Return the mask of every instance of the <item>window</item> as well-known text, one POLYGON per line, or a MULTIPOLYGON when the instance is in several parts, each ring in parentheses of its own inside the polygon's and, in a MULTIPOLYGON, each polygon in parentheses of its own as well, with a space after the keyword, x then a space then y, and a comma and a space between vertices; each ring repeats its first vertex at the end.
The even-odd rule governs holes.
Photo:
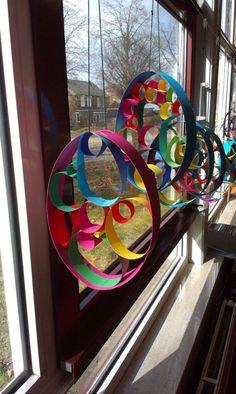
POLYGON ((100 125, 104 125, 105 117, 105 113, 103 112, 93 112, 93 122, 96 124, 100 125))
POLYGON ((91 96, 89 101, 89 97, 86 95, 81 95, 80 97, 80 101, 81 107, 88 107, 90 106, 91 108, 92 104, 92 98, 91 96))
POLYGON ((212 67, 210 61, 206 55, 205 62, 205 75, 204 82, 200 82, 199 106, 199 114, 198 119, 201 120, 205 120, 209 125, 210 119, 211 99, 211 89, 212 67))
MULTIPOLYGON (((25 332, 20 323, 22 318, 22 305, 20 301, 22 297, 17 286, 16 280, 18 275, 17 270, 20 262, 15 250, 17 241, 11 234, 15 231, 16 223, 12 222, 13 218, 14 203, 10 194, 8 177, 10 177, 9 169, 6 168, 6 163, 11 161, 10 157, 6 157, 6 147, 2 138, 1 139, 0 174, 1 184, 1 202, 2 206, 1 225, 1 244, 0 267, 0 291, 1 295, 0 308, 0 316, 1 321, 0 328, 0 346, 1 350, 0 357, 0 391, 12 381, 18 378, 23 372, 25 368, 23 358, 23 345, 22 338, 25 342, 25 332)), ((1 111, 1 120, 3 112, 3 105, 2 88, 0 101, 1 111)), ((0 124, 1 134, 6 130, 6 125, 0 124)))
POLYGON ((99 108, 103 106, 103 102, 102 104, 103 101, 101 97, 97 97, 97 108, 99 108))
POLYGON ((76 118, 76 122, 79 123, 80 123, 80 112, 76 112, 75 114, 76 118))
POLYGON ((85 107, 86 105, 86 96, 82 95, 81 96, 80 98, 81 102, 80 100, 81 106, 81 107, 85 107))
MULTIPOLYGON (((33 58, 32 37, 30 32, 31 20, 28 0, 22 0, 20 4, 6 1, 1 2, 0 25, 1 47, 0 66, 0 170, 1 206, 3 210, 1 214, 1 290, 1 298, 5 297, 6 304, 1 300, 1 310, 5 317, 1 316, 0 335, 4 342, 5 349, 1 346, 2 355, 0 363, 5 376, 1 373, 1 389, 4 394, 16 392, 20 389, 23 393, 30 391, 33 385, 33 393, 65 391, 71 383, 71 379, 57 367, 50 279, 50 266, 47 229, 45 213, 45 188, 42 158, 42 147, 40 137, 38 111, 33 58), (16 14, 19 23, 16 25, 16 14)), ((49 119, 55 124, 47 95, 42 93, 41 97, 44 107, 43 126, 49 131, 49 119)))
POLYGON ((88 97, 90 96, 86 96, 87 107, 91 106, 90 107, 92 106, 92 96, 88 97))
POLYGON ((229 58, 222 49, 219 52, 219 61, 218 78, 217 93, 216 114, 215 119, 216 129, 219 134, 225 116, 229 110, 230 91, 231 79, 231 68, 232 70, 231 62, 229 58))
MULTIPOLYGON (((23 383, 32 373, 32 363, 31 354, 28 350, 30 343, 30 334, 32 334, 32 327, 29 327, 29 322, 34 325, 34 312, 31 316, 31 321, 25 318, 29 306, 33 307, 33 300, 27 302, 26 297, 32 289, 32 282, 25 283, 25 279, 24 274, 27 269, 27 262, 23 267, 23 258, 26 258, 26 244, 24 252, 21 247, 23 240, 23 234, 19 231, 26 223, 21 214, 25 211, 24 200, 24 190, 22 187, 22 174, 21 159, 17 129, 17 124, 15 123, 14 108, 15 104, 12 84, 9 83, 9 78, 13 79, 10 59, 6 54, 6 43, 5 41, 3 46, 4 60, 4 65, 2 59, 2 47, 0 47, 0 163, 1 198, 2 213, 1 218, 0 280, 1 302, 0 308, 1 318, 0 330, 1 344, 0 367, 0 389, 5 389, 6 394, 15 388, 20 382, 23 383), (12 116, 9 124, 8 113, 9 110, 12 116), (5 83, 7 83, 8 88, 6 97, 5 83), (15 127, 13 136, 12 129, 13 123, 15 127), (21 207, 21 213, 19 212, 19 204, 21 207), (11 96, 11 102, 8 101, 11 96)), ((1 38, 7 39, 8 28, 7 26, 1 30, 1 38)), ((37 345, 35 348, 35 356, 37 359, 37 345)), ((3 7, 2 11, 4 15, 7 10, 3 7)))
MULTIPOLYGON (((29 352, 23 362, 24 369, 36 385, 37 392, 62 392, 71 384, 72 376, 57 367, 60 363, 77 378, 111 334, 163 262, 172 253, 168 268, 179 253, 179 249, 175 249, 194 217, 192 210, 187 207, 184 215, 177 212, 170 214, 167 228, 164 219, 160 242, 162 246, 167 236, 169 241, 164 251, 160 247, 143 272, 143 277, 138 278, 123 290, 112 292, 108 296, 85 289, 79 294, 77 281, 63 265, 51 246, 46 223, 45 206, 45 192, 50 171, 59 153, 69 141, 69 122, 66 83, 61 1, 48 2, 23 0, 19 2, 4 2, 9 8, 14 71, 8 78, 8 90, 14 80, 17 87, 13 101, 9 97, 8 104, 16 101, 14 111, 10 111, 11 130, 15 133, 12 139, 20 152, 13 160, 21 165, 15 165, 14 169, 21 169, 20 176, 16 176, 17 198, 20 227, 19 231, 25 284, 22 288, 26 293, 26 301, 21 303, 27 312, 28 336, 25 329, 29 352), (50 278, 52 278, 53 304, 51 291, 50 278), (41 20, 45 21, 42 29, 41 20)), ((150 56, 149 49, 145 67, 150 65, 156 70, 161 69, 170 73, 183 83, 184 79, 185 41, 185 27, 178 16, 160 6, 155 10, 153 22, 153 47, 150 56), (163 41, 158 40, 158 28, 163 41)), ((95 167, 88 165, 89 176, 94 186, 106 190, 107 185, 116 190, 117 180, 113 174, 114 163, 108 153, 104 161, 95 167)), ((130 238, 126 241, 136 249, 145 248, 149 238, 149 223, 144 208, 138 211, 138 219, 127 232, 130 238)), ((74 50, 74 42, 86 46, 84 31, 86 24, 84 17, 82 3, 68 0, 65 5, 78 15, 80 23, 80 41, 74 41, 70 48, 74 50)), ((79 64, 75 64, 73 79, 78 78, 86 80, 88 73, 85 66, 87 50, 81 47, 78 53, 79 64)), ((144 36, 150 44, 150 1, 140 2, 146 22, 137 38, 144 36)), ((115 103, 119 102, 126 85, 117 82, 115 87, 109 95, 115 103)), ((113 34, 108 9, 103 9, 103 21, 104 34, 113 34)), ((114 256, 109 256, 105 263, 104 269, 120 269, 114 256)), ((99 60, 97 34, 90 37, 95 42, 91 47, 95 55, 91 59, 92 63, 99 60)), ((85 107, 94 104, 92 99, 84 90, 80 104, 85 107)), ((101 90, 102 76, 91 74, 91 78, 101 90)), ((153 106, 147 106, 145 117, 156 117, 153 106)), ((100 250, 97 255, 106 259, 107 251, 100 250)), ((66 197, 70 200, 72 187, 68 185, 66 197)), ((107 121, 110 127, 114 123, 115 113, 107 121)), ((77 112, 81 120, 86 108, 77 112)), ((139 53, 136 49, 131 55, 140 58, 139 53)), ((98 12, 96 6, 93 10, 95 20, 98 12)), ((105 122, 103 110, 99 121, 105 122)), ((128 131, 128 138, 132 140, 132 130, 128 131)), ((99 67, 92 67, 93 72, 100 71, 99 67)), ((104 47, 104 57, 110 51, 104 47)), ((98 147, 95 143, 93 147, 95 154, 98 147)), ((107 65, 113 60, 107 56, 107 65)), ((91 212, 91 221, 96 212, 91 212)), ((5 280, 6 292, 9 283, 5 280)), ((95 33, 99 26, 95 23, 95 33)), ((125 8, 130 4, 123 2, 125 8)), ((120 34, 116 41, 120 43, 120 34)), ((135 72, 141 71, 141 65, 135 72)), ((133 79, 130 73, 128 80, 133 79)), ((78 133, 84 131, 79 128, 78 133)))
POLYGON ((236 69, 235 67, 233 68, 232 77, 231 93, 231 97, 230 108, 236 110, 236 69))

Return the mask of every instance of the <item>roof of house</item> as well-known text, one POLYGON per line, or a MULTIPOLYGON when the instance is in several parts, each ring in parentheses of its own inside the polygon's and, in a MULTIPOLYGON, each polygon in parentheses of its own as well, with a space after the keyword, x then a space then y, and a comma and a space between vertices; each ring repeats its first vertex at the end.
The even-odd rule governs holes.
MULTIPOLYGON (((68 80, 68 87, 70 94, 79 95, 88 95, 88 83, 87 81, 75 80, 68 80)), ((97 86, 94 83, 90 82, 90 95, 93 96, 98 97, 102 97, 103 95, 103 91, 97 86)))

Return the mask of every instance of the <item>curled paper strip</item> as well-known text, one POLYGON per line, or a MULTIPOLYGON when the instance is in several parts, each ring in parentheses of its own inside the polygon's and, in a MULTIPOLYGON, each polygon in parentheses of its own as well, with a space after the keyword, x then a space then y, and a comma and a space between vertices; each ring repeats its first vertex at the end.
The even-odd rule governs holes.
POLYGON ((213 193, 222 184, 225 173, 225 152, 220 140, 211 130, 196 122, 190 102, 179 83, 165 73, 144 72, 137 76, 129 85, 121 101, 117 117, 115 133, 107 129, 85 132, 74 139, 66 146, 57 159, 50 175, 47 197, 47 211, 50 234, 57 252, 64 263, 74 276, 92 288, 102 290, 114 289, 130 281, 140 270, 157 243, 160 221, 160 203, 173 207, 180 207, 197 198, 209 202, 214 201, 213 193), (94 191, 87 178, 86 169, 86 157, 96 161, 106 153, 108 149, 113 157, 120 179, 119 189, 115 196, 107 198, 94 191), (126 224, 135 214, 137 204, 146 208, 152 218, 151 237, 148 249, 143 253, 137 253, 126 247, 116 229, 116 224, 126 224), (121 261, 120 274, 108 274, 94 266, 82 255, 81 248, 91 251, 105 240, 121 261), (79 204, 67 204, 64 198, 67 180, 75 182, 83 198, 79 204), (89 207, 99 207, 101 213, 99 223, 92 221, 88 215, 89 207), (101 147, 96 154, 91 151, 89 142, 91 137, 99 139, 101 147), (127 198, 123 197, 129 183, 137 189, 137 196, 127 198), (139 151, 127 140, 130 130, 137 138, 139 151), (174 199, 168 197, 164 191, 171 188, 179 195, 174 199), (148 124, 149 112, 154 115, 148 124), (122 207, 126 208, 126 216, 122 212, 122 207), (146 108, 149 110, 147 118, 145 114, 146 108), (218 160, 214 159, 218 151, 218 160))

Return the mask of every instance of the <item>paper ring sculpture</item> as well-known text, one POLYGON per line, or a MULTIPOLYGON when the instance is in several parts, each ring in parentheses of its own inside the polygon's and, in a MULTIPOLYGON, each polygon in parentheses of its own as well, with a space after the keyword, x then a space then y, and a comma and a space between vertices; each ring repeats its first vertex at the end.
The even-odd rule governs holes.
POLYGON ((139 271, 156 244, 160 222, 160 206, 154 173, 147 167, 145 162, 132 145, 121 136, 105 129, 94 132, 87 132, 77 137, 66 146, 59 156, 54 166, 50 177, 47 198, 47 211, 50 234, 57 252, 64 263, 74 276, 93 289, 108 290, 121 286, 131 280, 139 271), (110 200, 103 199, 96 195, 90 190, 86 180, 84 164, 84 155, 90 155, 87 143, 91 134, 96 136, 102 140, 102 152, 107 146, 111 151, 119 167, 122 185, 126 182, 127 170, 127 158, 137 170, 141 177, 147 193, 149 200, 141 197, 135 197, 124 200, 117 198, 110 200), (134 207, 132 202, 137 202, 147 207, 152 217, 152 236, 147 252, 139 254, 128 250, 118 238, 113 225, 113 219, 119 221, 126 220, 119 212, 119 204, 123 203, 127 205, 132 216, 134 207), (81 241, 86 243, 98 240, 95 235, 101 231, 105 234, 111 246, 120 257, 126 260, 137 260, 138 264, 130 270, 117 274, 107 274, 93 266, 80 254, 77 243, 81 241), (80 190, 84 196, 85 202, 82 206, 68 205, 63 202, 63 190, 66 177, 77 179, 80 190), (85 204, 90 201, 104 208, 104 225, 92 225, 87 218, 85 204), (72 230, 69 232, 65 217, 66 213, 70 215, 72 222, 72 230), (71 164, 77 150, 77 163, 74 163, 74 170, 71 164))
POLYGON ((191 104, 183 89, 177 81, 168 74, 161 72, 156 73, 152 71, 148 71, 140 74, 131 82, 123 96, 120 104, 117 117, 116 128, 116 132, 127 126, 127 120, 128 116, 131 112, 131 117, 135 116, 134 112, 138 112, 138 118, 142 117, 145 101, 139 97, 136 91, 134 92, 136 85, 140 92, 140 90, 142 83, 147 95, 147 90, 151 90, 152 97, 149 97, 149 102, 156 103, 160 106, 160 112, 163 120, 159 138, 160 150, 164 157, 167 147, 167 142, 166 137, 169 124, 174 122, 179 114, 178 109, 171 113, 171 116, 168 116, 168 108, 173 104, 171 97, 174 92, 176 93, 178 102, 181 104, 185 118, 186 126, 186 147, 181 166, 180 166, 176 175, 172 181, 172 184, 183 175, 190 165, 194 154, 196 143, 196 131, 195 118, 191 104), (154 80, 149 81, 150 77, 161 77, 161 80, 155 84, 154 80), (166 93, 165 91, 165 80, 171 86, 166 93), (136 94, 136 98, 129 98, 136 94), (130 112, 129 108, 132 107, 130 112))
POLYGON ((119 108, 114 132, 107 129, 84 132, 71 141, 63 150, 56 161, 50 176, 47 195, 47 212, 49 229, 56 251, 70 272, 89 287, 100 290, 110 290, 123 285, 131 280, 140 270, 157 243, 160 221, 160 203, 174 207, 180 207, 197 198, 210 202, 217 200, 212 194, 208 195, 207 188, 213 183, 212 193, 218 188, 224 180, 225 168, 225 153, 219 137, 206 127, 196 122, 190 102, 181 86, 170 76, 162 72, 156 73, 149 71, 140 74, 131 82, 123 96, 119 108), (85 157, 89 157, 95 160, 104 153, 108 148, 115 161, 120 177, 120 190, 116 197, 104 198, 93 191, 86 177, 85 157), (115 229, 114 222, 125 223, 131 219, 135 212, 135 203, 144 205, 152 217, 151 238, 147 251, 143 253, 135 253, 123 244, 115 229), (79 247, 90 250, 97 246, 105 238, 119 258, 121 265, 119 274, 106 273, 91 264, 81 253, 79 247), (75 182, 84 199, 80 205, 66 204, 63 200, 67 177, 75 182), (144 109, 147 102, 158 106, 159 125, 154 122, 147 125, 144 121, 144 109), (100 207, 103 217, 102 223, 93 223, 90 219, 87 210, 90 203, 100 207), (123 198, 127 182, 147 195, 147 199, 142 197, 123 198), (100 140, 102 146, 96 155, 90 150, 89 141, 93 135, 100 140), (137 134, 140 148, 140 152, 127 140, 127 129, 137 134), (167 198, 163 191, 168 187, 173 187, 182 197, 173 201, 167 198), (156 128, 157 134, 149 146, 146 142, 145 137, 150 128, 156 128), (176 127, 182 123, 186 135, 178 135, 176 127), (129 216, 123 216, 120 209, 124 204, 129 216), (219 161, 215 162, 215 150, 219 152, 219 161), (184 121, 178 120, 182 110, 184 121), (183 196, 187 194, 193 199, 188 200, 183 196), (169 129, 173 135, 170 140, 168 136, 169 129), (144 160, 143 153, 148 153, 148 158, 144 160), (162 178, 158 185, 157 177, 162 178), (206 177, 201 177, 203 171, 206 177))

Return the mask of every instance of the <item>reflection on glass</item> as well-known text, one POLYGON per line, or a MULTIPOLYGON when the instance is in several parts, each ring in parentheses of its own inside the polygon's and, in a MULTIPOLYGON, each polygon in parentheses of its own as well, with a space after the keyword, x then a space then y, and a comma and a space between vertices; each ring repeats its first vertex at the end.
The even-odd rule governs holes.
MULTIPOLYGON (((101 0, 101 20, 99 14, 98 0, 90 0, 90 18, 88 18, 88 0, 63 0, 64 10, 65 44, 67 68, 69 109, 71 132, 71 139, 88 129, 94 130, 106 127, 111 130, 115 130, 115 123, 117 112, 121 98, 128 85, 135 76, 144 70, 163 71, 171 75, 182 84, 184 80, 183 69, 184 47, 184 28, 176 19, 156 2, 149 0, 101 0)), ((91 189, 104 197, 112 197, 119 189, 119 173, 112 155, 108 149, 103 155, 95 160, 91 159, 86 160, 86 173, 91 189)), ((122 240, 128 248, 149 229, 151 224, 151 218, 145 207, 137 205, 135 215, 130 221, 121 225, 116 224, 116 230, 122 240)), ((91 251, 86 251, 81 248, 81 252, 91 263, 104 270, 115 260, 116 256, 105 240, 91 251)), ((157 125, 160 120, 159 108, 155 108, 154 104, 146 104, 144 112, 144 124, 152 122, 157 125)), ((127 139, 139 150, 137 133, 133 130, 127 128, 127 139)), ((101 210, 97 207, 91 205, 88 209, 94 223, 100 220, 101 210)), ((130 183, 123 198, 137 195, 137 190, 130 183)), ((154 139, 158 132, 157 128, 153 128, 145 137, 151 141, 154 139)), ((95 138, 91 140, 92 147, 95 151, 99 149, 99 140, 95 138)), ((75 202, 81 202, 82 197, 75 188, 75 202)), ((166 192, 171 199, 175 197, 175 191, 171 190, 166 192)), ((162 205, 161 209, 162 215, 168 211, 169 207, 162 205)))

